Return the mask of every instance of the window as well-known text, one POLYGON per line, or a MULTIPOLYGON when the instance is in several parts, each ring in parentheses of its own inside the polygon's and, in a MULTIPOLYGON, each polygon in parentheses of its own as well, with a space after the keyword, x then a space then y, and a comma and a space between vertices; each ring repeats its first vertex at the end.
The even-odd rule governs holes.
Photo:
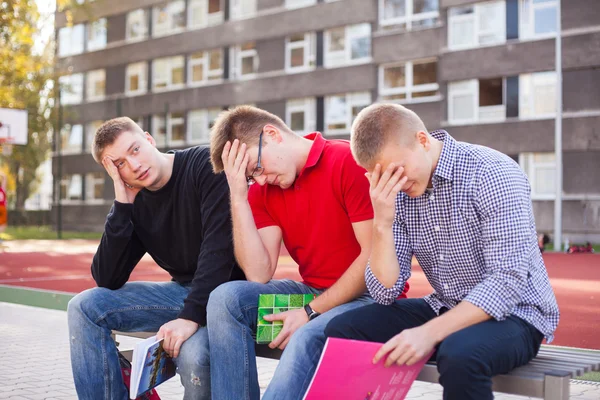
POLYGON ((357 62, 362 62, 370 60, 371 56, 371 25, 367 23, 336 28, 325 31, 325 67, 334 67, 346 64, 351 64, 357 62))
POLYGON ((136 95, 145 94, 147 91, 147 68, 148 66, 146 62, 140 62, 136 63, 127 65, 126 72, 125 92, 129 95, 136 95))
POLYGON ((221 8, 221 0, 190 0, 188 7, 188 27, 191 29, 196 29, 223 23, 224 17, 223 11, 221 8))
POLYGON ((439 85, 437 81, 437 59, 426 59, 411 62, 382 65, 379 70, 379 94, 382 100, 390 101, 397 100, 402 102, 421 101, 439 98, 439 85))
POLYGON ((285 0, 285 7, 288 9, 292 9, 305 7, 313 5, 317 3, 317 0, 285 0))
POLYGON ((230 0, 231 12, 231 19, 236 20, 250 18, 254 17, 256 13, 257 9, 257 0, 230 0))
POLYGON ((158 147, 170 147, 183 145, 185 140, 184 117, 184 113, 172 113, 167 116, 168 122, 166 125, 164 115, 161 116, 155 115, 152 126, 153 130, 153 136, 158 147))
POLYGON ((94 138, 96 132, 100 127, 103 123, 103 121, 101 120, 98 120, 90 122, 86 125, 86 142, 85 144, 86 148, 85 152, 91 152, 94 138))
POLYGON ((491 79, 471 80, 448 83, 448 110, 449 122, 455 124, 479 122, 492 122, 505 120, 506 116, 505 86, 505 79, 501 78, 495 78, 491 79))
POLYGON ((301 99, 292 99, 287 101, 286 106, 286 123, 292 131, 299 135, 305 135, 316 130, 316 103, 315 98, 303 98, 301 99))
POLYGON ((212 108, 208 109, 203 109, 191 111, 188 114, 187 137, 188 143, 198 144, 201 143, 209 143, 210 139, 209 138, 210 130, 212 127, 216 118, 222 110, 219 108, 212 108))
POLYGON ((208 51, 194 53, 189 56, 188 69, 188 80, 190 84, 198 84, 212 82, 217 82, 223 78, 223 56, 221 48, 208 51))
POLYGON ((259 59, 254 42, 249 42, 231 49, 232 53, 231 74, 232 79, 239 78, 252 78, 258 71, 258 67, 259 59))
POLYGON ((403 28, 409 30, 419 27, 431 27, 435 25, 439 16, 439 0, 379 0, 379 24, 383 27, 403 28))
POLYGON ((341 95, 327 96, 325 100, 325 129, 327 134, 349 133, 353 120, 360 111, 371 103, 371 96, 369 92, 357 92, 359 93, 343 94, 341 95))
POLYGON ((105 172, 95 172, 93 173, 89 173, 85 175, 86 183, 86 202, 97 203, 99 199, 102 203, 103 197, 104 186, 105 180, 105 172))
POLYGON ((129 12, 127 15, 126 30, 126 41, 132 41, 142 40, 148 37, 148 14, 147 10, 143 9, 140 9, 129 12))
POLYGON ((96 70, 87 72, 86 81, 86 97, 87 101, 96 101, 104 99, 105 95, 105 70, 96 70))
POLYGON ((504 43, 506 40, 506 8, 505 1, 494 1, 462 7, 456 7, 450 8, 448 15, 448 45, 449 49, 454 50, 504 43))
POLYGON ((184 56, 175 56, 177 57, 172 57, 157 59, 153 61, 152 73, 153 75, 153 90, 156 91, 180 88, 184 83, 184 56))
POLYGON ((551 200, 555 198, 555 190, 556 162, 554 153, 523 153, 519 155, 519 163, 527 175, 531 186, 531 194, 532 200, 551 200))
POLYGON ((67 75, 59 77, 60 93, 60 100, 62 105, 78 104, 83 101, 83 74, 79 74, 67 75))
POLYGON ((72 154, 81 153, 83 145, 83 129, 82 125, 75 125, 65 124, 61 129, 61 150, 63 154, 72 154))
POLYGON ((74 175, 67 175, 62 178, 60 183, 61 187, 60 190, 60 197, 61 201, 67 202, 72 201, 82 200, 82 179, 80 174, 76 174, 74 175))
POLYGON ((523 74, 519 76, 519 114, 521 118, 546 118, 555 116, 556 110, 556 75, 554 71, 544 72, 528 74, 523 74))
POLYGON ((58 56, 63 57, 82 53, 84 49, 84 24, 79 24, 71 27, 64 27, 59 29, 59 47, 58 56))
POLYGON ((153 7, 153 29, 152 36, 156 37, 168 35, 182 31, 185 27, 185 0, 178 0, 169 3, 153 7))
POLYGON ((519 12, 520 18, 520 24, 519 35, 520 39, 526 39, 550 37, 555 36, 557 31, 557 4, 556 0, 520 0, 520 8, 519 12))
POLYGON ((102 18, 88 24, 87 29, 87 50, 92 51, 102 49, 106 47, 107 41, 107 37, 106 18, 102 18))
POLYGON ((316 35, 313 33, 304 33, 286 37, 286 45, 285 64, 287 72, 299 72, 314 69, 316 60, 316 35))

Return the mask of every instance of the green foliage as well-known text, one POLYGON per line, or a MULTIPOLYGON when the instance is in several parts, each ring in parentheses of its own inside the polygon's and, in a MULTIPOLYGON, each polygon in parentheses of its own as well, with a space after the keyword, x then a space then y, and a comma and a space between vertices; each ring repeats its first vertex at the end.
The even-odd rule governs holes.
POLYGON ((52 132, 52 106, 53 92, 51 83, 53 59, 50 42, 41 54, 34 52, 34 42, 39 33, 37 23, 40 17, 34 0, 0 1, 0 108, 26 109, 28 113, 28 144, 24 146, 14 146, 11 156, 0 156, 0 164, 7 164, 11 175, 15 182, 14 192, 9 192, 9 198, 13 197, 15 207, 21 209, 38 181, 35 169, 47 158, 50 147, 50 139, 52 132))
MULTIPOLYGON (((57 239, 57 233, 50 226, 24 226, 18 227, 8 226, 4 232, 0 234, 0 239, 5 240, 26 240, 30 239, 41 240, 48 240, 57 239)), ((62 239, 84 239, 99 240, 103 233, 95 232, 62 232, 62 239)))

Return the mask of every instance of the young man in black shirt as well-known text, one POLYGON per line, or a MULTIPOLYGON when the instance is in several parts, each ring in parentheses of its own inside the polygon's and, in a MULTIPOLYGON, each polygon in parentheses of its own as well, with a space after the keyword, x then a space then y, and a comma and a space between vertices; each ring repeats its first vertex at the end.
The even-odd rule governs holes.
POLYGON ((121 375, 116 347, 111 337, 111 330, 128 331, 158 331, 158 337, 163 338, 166 351, 174 357, 185 391, 184 399, 210 399, 210 384, 208 338, 206 327, 206 306, 210 292, 223 282, 243 278, 243 274, 236 264, 233 253, 228 184, 224 175, 213 175, 208 148, 196 147, 169 154, 159 152, 153 137, 126 116, 105 122, 95 134, 92 152, 96 161, 104 166, 114 182, 115 201, 108 215, 100 245, 93 259, 91 270, 98 287, 84 291, 71 300, 68 307, 71 359, 76 389, 80 399, 128 399, 128 394, 121 375), (146 252, 173 277, 171 282, 127 282, 133 270, 146 252))

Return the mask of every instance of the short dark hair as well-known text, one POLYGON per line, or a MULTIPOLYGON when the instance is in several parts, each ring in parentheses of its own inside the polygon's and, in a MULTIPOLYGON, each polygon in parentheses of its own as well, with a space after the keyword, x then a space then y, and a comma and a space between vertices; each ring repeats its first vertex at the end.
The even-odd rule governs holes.
POLYGON ((110 145, 113 144, 119 135, 124 132, 139 133, 143 136, 144 132, 135 121, 128 117, 118 117, 104 122, 96 132, 92 144, 92 155, 97 163, 101 164, 101 160, 102 154, 105 148, 110 145))

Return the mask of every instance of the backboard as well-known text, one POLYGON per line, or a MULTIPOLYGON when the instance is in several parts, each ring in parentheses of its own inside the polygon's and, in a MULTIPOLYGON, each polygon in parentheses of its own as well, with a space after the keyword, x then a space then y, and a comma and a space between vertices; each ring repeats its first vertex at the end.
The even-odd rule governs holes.
POLYGON ((26 145, 28 136, 28 115, 27 110, 14 109, 0 108, 0 141, 6 140, 6 143, 17 145, 26 145))

